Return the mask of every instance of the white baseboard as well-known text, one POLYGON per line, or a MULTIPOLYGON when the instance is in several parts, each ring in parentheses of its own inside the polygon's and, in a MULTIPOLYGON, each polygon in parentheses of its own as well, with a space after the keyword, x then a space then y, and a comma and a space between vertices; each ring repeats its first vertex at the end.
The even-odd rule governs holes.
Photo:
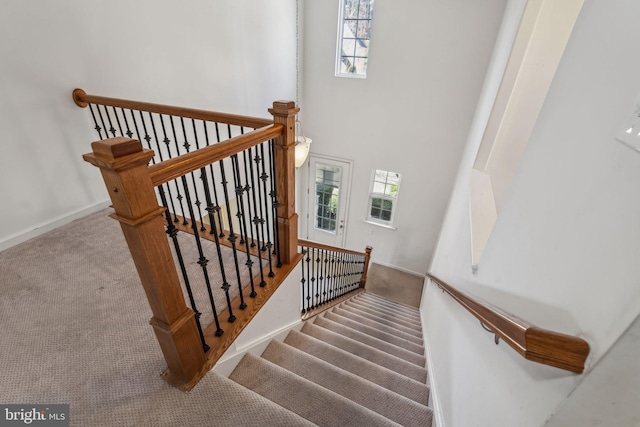
MULTIPOLYGON (((436 427, 445 427, 444 417, 443 416, 438 393, 437 381, 435 377, 435 370, 433 366, 433 358, 430 350, 431 348, 428 337, 425 331, 427 330, 423 320, 422 321, 422 326, 426 361, 427 359, 427 384, 430 388, 430 399, 433 411, 434 419, 433 425, 436 427)), ((423 315, 421 319, 424 319, 423 315)))
POLYGON ((111 203, 110 200, 105 200, 58 217, 45 222, 41 223, 30 229, 21 231, 0 240, 0 251, 4 250, 24 242, 40 235, 46 233, 75 220, 109 207, 111 203))

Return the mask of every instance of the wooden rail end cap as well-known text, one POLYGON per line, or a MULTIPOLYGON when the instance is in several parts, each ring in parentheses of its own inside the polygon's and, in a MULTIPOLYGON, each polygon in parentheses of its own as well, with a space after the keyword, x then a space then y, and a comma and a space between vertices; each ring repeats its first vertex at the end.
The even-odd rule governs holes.
POLYGON ((88 103, 82 100, 86 95, 85 91, 79 88, 73 89, 72 96, 75 104, 82 108, 86 108, 88 105, 88 103))

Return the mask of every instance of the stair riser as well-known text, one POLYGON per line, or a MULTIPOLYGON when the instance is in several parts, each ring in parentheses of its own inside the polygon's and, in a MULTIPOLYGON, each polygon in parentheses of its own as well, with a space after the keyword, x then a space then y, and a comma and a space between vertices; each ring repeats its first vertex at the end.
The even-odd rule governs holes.
POLYGON ((231 379, 289 410, 318 425, 343 425, 367 427, 374 425, 399 425, 382 416, 316 384, 291 373, 280 367, 254 355, 248 354, 242 360, 231 375, 231 379))
POLYGON ((405 339, 371 327, 332 312, 325 312, 323 316, 325 318, 357 331, 384 342, 398 347, 402 349, 410 351, 419 355, 424 355, 424 349, 423 347, 405 339))
POLYGON ((321 327, 308 323, 302 328, 301 332, 311 336, 371 362, 387 368, 422 383, 426 383, 427 372, 425 368, 406 361, 398 357, 370 347, 357 341, 321 327))
POLYGON ((365 293, 361 295, 361 298, 373 301, 381 305, 392 307, 394 309, 406 312, 406 313, 411 314, 418 316, 421 314, 418 308, 413 307, 403 304, 384 298, 372 293, 365 293))
POLYGON ((322 317, 317 317, 314 322, 315 325, 328 329, 345 336, 358 341, 364 344, 377 349, 398 357, 421 367, 425 366, 425 357, 367 335, 361 332, 354 330, 322 317))
POLYGON ((336 393, 402 425, 414 424, 423 425, 431 416, 431 409, 341 369, 334 366, 283 343, 272 341, 262 355, 263 358, 297 375, 336 393), (380 402, 386 402, 382 406, 380 402))
POLYGON ((409 320, 396 314, 381 312, 374 307, 358 301, 351 300, 344 303, 346 305, 357 309, 378 317, 395 322, 399 325, 412 329, 417 330, 421 330, 421 326, 419 323, 412 320, 409 320))
POLYGON ((285 339, 285 343, 331 364, 368 380, 424 405, 428 405, 429 393, 429 388, 424 384, 384 367, 369 361, 311 336, 297 331, 291 331, 285 339))
POLYGON ((413 334, 408 333, 403 330, 390 326, 383 322, 374 320, 360 315, 348 309, 343 308, 343 306, 339 306, 332 309, 331 312, 341 316, 345 317, 362 324, 387 333, 400 337, 417 345, 422 346, 423 342, 421 338, 413 334))
POLYGON ((377 301, 365 298, 353 297, 351 301, 364 305, 382 313, 389 314, 406 319, 409 322, 420 324, 420 315, 415 313, 409 313, 396 307, 394 307, 378 303, 377 301))

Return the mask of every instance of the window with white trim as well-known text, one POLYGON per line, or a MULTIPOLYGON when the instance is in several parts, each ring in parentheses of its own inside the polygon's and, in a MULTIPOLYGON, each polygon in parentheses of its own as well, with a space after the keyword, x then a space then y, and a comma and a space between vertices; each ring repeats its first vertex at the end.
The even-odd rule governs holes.
POLYGON ((340 12, 338 29, 338 33, 336 67, 336 76, 343 77, 353 77, 366 78, 368 61, 373 7, 374 0, 340 0, 340 12))
POLYGON ((368 207, 367 220, 384 225, 392 226, 393 222, 401 177, 399 173, 381 170, 373 170, 371 183, 368 207))

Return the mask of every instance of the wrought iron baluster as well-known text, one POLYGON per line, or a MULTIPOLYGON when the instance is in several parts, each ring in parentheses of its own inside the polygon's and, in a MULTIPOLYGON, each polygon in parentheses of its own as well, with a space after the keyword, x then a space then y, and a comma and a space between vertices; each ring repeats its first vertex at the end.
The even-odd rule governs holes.
POLYGON ((116 110, 115 107, 112 107, 112 110, 115 117, 116 122, 118 126, 119 131, 121 136, 124 136, 125 134, 123 131, 118 115, 116 110))
MULTIPOLYGON (((258 217, 258 210, 259 206, 256 202, 256 186, 254 173, 252 159, 252 148, 249 148, 248 153, 249 161, 248 159, 250 173, 251 185, 251 190, 254 209, 254 215, 252 221, 255 228, 255 233, 257 240, 257 250, 260 266, 260 277, 261 281, 259 286, 263 287, 267 284, 264 278, 264 273, 261 247, 261 238, 260 233, 261 225, 264 224, 264 220, 258 217)), ((247 162, 245 159, 245 166, 247 162)), ((259 193, 259 187, 258 189, 258 195, 259 193)))
MULTIPOLYGON (((153 117, 149 111, 148 115, 157 149, 157 154, 161 162, 164 160, 161 148, 160 147, 160 142, 153 117)), ((167 184, 167 188, 174 218, 173 221, 175 222, 179 222, 177 211, 175 207, 174 198, 171 193, 169 184, 167 184)), ((145 140, 150 144, 150 138, 148 134, 146 124, 141 111, 140 116, 142 121, 145 134, 145 140)), ((180 194, 178 185, 177 180, 173 180, 174 185, 176 193, 178 194, 177 198, 181 201, 182 196, 180 194)), ((184 211, 182 207, 182 213, 184 218, 184 211)))
MULTIPOLYGON (((206 344, 200 320, 201 313, 197 308, 191 285, 189 279, 177 236, 179 231, 172 222, 170 213, 167 204, 166 196, 162 184, 158 188, 162 203, 165 208, 166 226, 166 233, 171 237, 179 264, 185 287, 187 291, 192 310, 195 312, 196 323, 199 335, 205 352, 209 350, 210 347, 206 344)), ((217 329, 220 329, 219 323, 217 318, 217 314, 215 314, 214 319, 217 329)))
POLYGON ((305 260, 307 269, 307 278, 308 276, 306 297, 307 310, 311 310, 311 297, 312 289, 311 291, 312 283, 312 276, 310 262, 311 261, 313 248, 308 246, 307 251, 307 256, 305 260))
MULTIPOLYGON (((247 230, 245 210, 244 203, 242 195, 245 190, 242 184, 238 156, 236 154, 231 156, 233 171, 234 182, 236 190, 236 202, 238 204, 238 211, 239 227, 244 230, 244 235, 247 236, 247 230)), ((251 289, 252 291, 250 295, 253 299, 257 294, 255 290, 254 279, 252 269, 253 262, 251 258, 250 248, 248 238, 246 238, 240 243, 245 245, 245 248, 247 259, 245 264, 248 270, 251 289)))
POLYGON ((109 124, 109 132, 113 135, 111 136, 116 137, 116 130, 113 126, 110 114, 108 110, 107 106, 103 106, 103 108, 109 124))
MULTIPOLYGON (((262 171, 260 175, 260 179, 262 182, 262 187, 264 198, 264 216, 267 227, 267 235, 266 244, 264 239, 263 241, 263 248, 260 250, 266 251, 269 262, 269 277, 274 277, 275 273, 273 272, 271 251, 272 245, 271 241, 272 237, 271 229, 270 227, 271 223, 269 215, 270 210, 268 204, 267 195, 269 194, 267 191, 267 181, 269 176, 266 172, 266 166, 264 152, 264 142, 259 146, 260 150, 259 161, 262 168, 262 171)), ((261 205, 261 216, 262 214, 262 207, 261 205)))
MULTIPOLYGON (((93 109, 93 105, 88 103, 91 114, 93 120, 95 125, 94 129, 97 131, 99 136, 100 140, 103 140, 102 131, 103 128, 99 126, 98 122, 97 122, 95 114, 93 109)), ((105 135, 106 137, 106 133, 105 131, 105 135)))
MULTIPOLYGON (((211 180, 213 192, 213 209, 216 214, 218 222, 219 227, 219 231, 216 231, 217 236, 221 238, 225 236, 223 230, 221 213, 221 209, 218 200, 218 194, 215 182, 216 182, 213 163, 209 167, 209 171, 211 175, 211 180)), ((203 124, 205 135, 206 146, 210 146, 209 133, 208 134, 207 122, 203 120, 203 124)), ((217 142, 220 142, 218 127, 218 123, 214 122, 216 132, 217 142)), ((210 234, 214 234, 214 229, 213 226, 210 230, 210 234)))
MULTIPOLYGON (((222 252, 215 219, 213 216, 215 209, 211 200, 208 180, 206 170, 203 166, 201 170, 203 179, 203 183, 205 194, 205 198, 207 205, 206 210, 208 213, 210 224, 210 232, 213 236, 220 269, 221 277, 223 282, 221 288, 225 294, 226 301, 229 308, 230 314, 232 314, 231 301, 229 293, 230 285, 227 279, 222 252)), ((231 321, 235 320, 234 316, 232 320, 228 320, 231 321)))
MULTIPOLYGON (((200 147, 196 125, 195 119, 191 119, 193 131, 195 146, 196 144, 196 150, 200 150, 200 147)), ((206 187, 206 168, 201 168, 200 180, 202 181, 204 187, 206 187)), ((200 231, 206 231, 206 228, 204 224, 202 213, 200 216, 201 226, 200 231)), ((206 128, 206 122, 203 122, 205 127, 206 128)), ((198 209, 200 209, 200 204, 198 204, 198 209)), ((185 133, 185 142, 186 140, 186 131, 185 133)), ((209 229, 212 229, 211 224, 209 229)), ((209 206, 207 202, 207 207, 209 206)), ((184 124, 183 129, 184 131, 184 124)), ((199 201, 196 202, 199 203, 199 201)), ((206 134, 206 129, 205 131, 206 134)), ((205 210, 206 212, 206 207, 205 210)))
POLYGON ((315 299, 316 307, 320 306, 320 290, 323 285, 323 281, 322 268, 321 258, 323 251, 320 249, 318 249, 315 260, 318 279, 316 286, 314 297, 315 299))
POLYGON ((335 286, 336 276, 336 253, 332 253, 331 259, 330 262, 331 280, 330 281, 328 290, 327 301, 331 301, 333 298, 333 291, 335 286))
MULTIPOLYGON (((165 125, 164 118, 163 114, 158 114, 162 129, 164 137, 163 142, 167 148, 167 153, 170 159, 172 157, 170 145, 171 141, 168 137, 165 125)), ((178 185, 176 181, 176 193, 177 193, 176 197, 179 203, 183 220, 181 225, 188 225, 187 218, 184 211, 183 197, 179 190, 178 185)), ((175 143, 176 147, 177 147, 177 142, 175 143)), ((174 220, 178 218, 176 217, 174 220)), ((154 130, 155 132, 155 125, 154 130)))
POLYGON ((229 225, 229 234, 228 241, 231 242, 238 287, 240 300, 241 300, 240 309, 245 309, 247 305, 244 300, 244 296, 242 290, 242 285, 238 259, 236 243, 237 237, 234 231, 233 222, 231 215, 230 202, 227 186, 228 183, 225 172, 224 161, 220 160, 219 162, 222 180, 221 183, 223 187, 224 197, 229 225))
POLYGON ((282 267, 281 255, 279 250, 280 246, 280 242, 278 218, 278 211, 279 203, 277 199, 275 167, 275 147, 274 141, 272 138, 268 143, 270 154, 270 162, 269 162, 271 173, 271 192, 274 223, 275 228, 274 239, 275 245, 274 252, 277 256, 277 266, 278 268, 282 267))
POLYGON ((106 137, 108 137, 107 129, 100 107, 100 105, 96 104, 96 109, 100 118, 100 120, 102 124, 102 129, 104 130, 105 136, 106 137))
MULTIPOLYGON (((125 124, 127 131, 124 133, 130 138, 132 138, 133 134, 129 126, 129 122, 128 122, 124 108, 120 108, 125 124)), ((132 111, 130 110, 129 110, 130 112, 132 111)))
MULTIPOLYGON (((195 194, 195 201, 194 203, 197 208, 198 216, 200 220, 200 231, 205 231, 206 229, 204 226, 203 218, 201 208, 200 210, 201 202, 199 199, 199 192, 197 191, 197 187, 196 180, 194 172, 190 172, 190 174, 195 194)), ((190 151, 190 145, 187 139, 186 130, 184 124, 184 119, 180 116, 180 121, 182 129, 183 136, 185 140, 183 146, 188 154, 190 151)), ((177 147, 177 137, 175 128, 174 123, 173 116, 170 116, 170 121, 173 134, 177 147)))
POLYGON ((345 280, 345 255, 341 253, 340 256, 340 262, 339 266, 340 270, 339 279, 339 286, 336 293, 335 297, 337 298, 342 292, 344 288, 345 280))
MULTIPOLYGON (((245 184, 244 189, 246 196, 247 210, 249 221, 254 217, 252 210, 251 195, 253 176, 249 177, 248 163, 251 164, 250 157, 250 149, 248 149, 243 151, 243 166, 245 178, 245 184)), ((245 234, 247 234, 247 238, 251 237, 251 242, 250 247, 256 247, 255 238, 253 227, 249 226, 249 235, 245 230, 245 234)))
MULTIPOLYGON (((301 278, 301 294, 302 298, 301 305, 301 311, 303 315, 306 311, 307 311, 305 307, 305 285, 306 281, 305 274, 305 265, 304 261, 302 262, 301 263, 301 271, 302 269, 301 278)), ((307 250, 303 245, 301 249, 303 260, 307 250)))
POLYGON ((318 284, 317 281, 316 262, 317 252, 317 248, 311 248, 311 254, 312 254, 310 263, 311 265, 311 287, 309 296, 311 304, 311 308, 315 308, 317 305, 314 296, 316 293, 318 284))
POLYGON ((323 304, 327 302, 327 290, 329 286, 330 279, 329 260, 330 255, 331 257, 331 252, 329 251, 325 251, 325 256, 323 262, 325 281, 322 294, 322 302, 323 304))
MULTIPOLYGON (((183 175, 181 178, 189 212, 190 213, 191 225, 199 256, 197 263, 201 266, 212 310, 214 314, 214 319, 217 319, 217 313, 207 267, 208 261, 204 254, 198 231, 189 193, 187 178, 183 175)), ((229 313, 229 323, 236 319, 233 315, 231 306, 228 307, 229 313)), ((216 321, 217 330, 216 332, 216 336, 222 335, 223 331, 220 327, 218 322, 216 321)))

